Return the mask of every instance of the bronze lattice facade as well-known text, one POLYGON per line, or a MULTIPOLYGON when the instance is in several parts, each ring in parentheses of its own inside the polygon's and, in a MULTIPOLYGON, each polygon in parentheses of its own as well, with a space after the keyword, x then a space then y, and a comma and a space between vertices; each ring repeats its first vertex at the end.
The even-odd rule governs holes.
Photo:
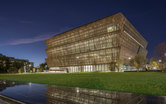
MULTIPOLYGON (((66 68, 68 72, 79 72, 100 71, 109 71, 109 65, 111 62, 115 62, 119 59, 123 61, 125 66, 128 66, 129 62, 129 59, 133 57, 137 54, 147 55, 147 49, 146 51, 147 43, 147 42, 140 34, 123 15, 122 13, 118 13, 113 15, 112 15, 84 25, 68 31, 60 34, 58 34, 51 38, 47 40, 46 39, 47 48, 46 53, 48 57, 46 60, 47 63, 50 68, 60 70, 66 70, 66 68)), ((120 68, 123 69, 125 68, 120 68)))

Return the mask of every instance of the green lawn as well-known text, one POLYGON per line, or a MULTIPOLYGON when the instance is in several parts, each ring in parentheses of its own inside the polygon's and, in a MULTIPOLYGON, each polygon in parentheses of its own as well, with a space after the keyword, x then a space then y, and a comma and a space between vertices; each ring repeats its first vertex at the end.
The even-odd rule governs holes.
POLYGON ((110 73, 78 73, 58 74, 27 74, 7 75, 0 75, 0 79, 4 79, 8 80, 19 81, 29 82, 45 84, 54 85, 66 86, 77 87, 85 88, 98 89, 116 91, 125 92, 129 92, 154 95, 166 96, 166 73, 156 72, 120 72, 118 73, 112 72, 110 73))

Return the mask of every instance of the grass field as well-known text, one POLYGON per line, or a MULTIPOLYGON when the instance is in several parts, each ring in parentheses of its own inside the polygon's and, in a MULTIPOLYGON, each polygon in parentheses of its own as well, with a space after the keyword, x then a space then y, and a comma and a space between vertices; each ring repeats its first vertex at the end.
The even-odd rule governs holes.
POLYGON ((20 81, 37 83, 53 85, 67 86, 74 87, 86 88, 95 89, 109 90, 113 91, 128 92, 136 93, 153 95, 166 96, 166 73, 156 72, 120 72, 118 73, 113 72, 109 73, 78 73, 58 74, 26 74, 6 75, 0 75, 0 79, 10 80, 15 81, 20 81))

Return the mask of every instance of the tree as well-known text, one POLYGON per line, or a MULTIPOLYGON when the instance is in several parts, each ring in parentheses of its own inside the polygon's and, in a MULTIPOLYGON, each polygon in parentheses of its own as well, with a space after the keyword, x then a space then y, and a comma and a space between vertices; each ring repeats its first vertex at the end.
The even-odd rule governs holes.
POLYGON ((10 73, 18 73, 18 69, 15 67, 10 67, 8 71, 10 73))
POLYGON ((161 43, 155 48, 154 52, 154 56, 157 60, 161 60, 161 65, 162 63, 161 67, 164 72, 165 67, 164 69, 164 65, 166 62, 166 43, 161 43))
POLYGON ((80 61, 81 68, 81 72, 84 72, 84 65, 83 67, 84 63, 83 61, 80 61))
POLYGON ((147 60, 145 56, 138 54, 134 57, 134 58, 130 60, 131 65, 135 66, 137 70, 138 73, 139 71, 139 69, 144 67, 144 66, 147 62, 147 60))
POLYGON ((47 63, 46 62, 41 64, 40 65, 39 67, 43 70, 48 70, 47 63))
POLYGON ((95 69, 93 69, 93 71, 97 71, 97 65, 96 67, 97 63, 95 58, 93 61, 93 62, 95 69))
POLYGON ((115 71, 116 66, 116 62, 110 62, 109 65, 109 70, 111 71, 115 71))
POLYGON ((9 59, 9 58, 1 54, 0 55, 0 73, 6 73, 10 70, 8 70, 10 66, 9 59))
POLYGON ((22 68, 21 67, 18 71, 18 73, 24 73, 24 69, 22 68))
POLYGON ((12 67, 16 67, 18 69, 22 68, 23 66, 24 68, 24 62, 23 61, 21 62, 14 62, 12 66, 12 67))
POLYGON ((123 61, 120 59, 117 60, 117 66, 118 71, 119 73, 120 69, 123 65, 123 61))
POLYGON ((40 66, 37 70, 37 72, 43 72, 43 70, 40 66))
POLYGON ((156 60, 158 59, 152 58, 150 60, 150 66, 149 64, 150 68, 150 69, 154 69, 154 68, 158 70, 160 69, 160 63, 156 60))
POLYGON ((111 71, 115 71, 117 67, 118 73, 120 70, 120 69, 123 65, 123 61, 120 59, 119 59, 115 62, 113 61, 109 63, 109 70, 111 71))
POLYGON ((32 71, 35 72, 36 72, 36 68, 33 68, 32 71))

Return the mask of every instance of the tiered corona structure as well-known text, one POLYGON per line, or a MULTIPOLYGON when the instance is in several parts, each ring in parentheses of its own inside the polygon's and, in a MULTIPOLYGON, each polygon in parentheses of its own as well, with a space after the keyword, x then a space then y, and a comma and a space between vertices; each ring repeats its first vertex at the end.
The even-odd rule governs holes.
MULTIPOLYGON (((115 63, 119 60, 122 60, 124 63, 123 68, 122 66, 121 71, 124 70, 131 69, 133 68, 129 66, 129 60, 137 54, 141 54, 145 56, 147 55, 147 49, 146 51, 147 43, 147 42, 140 34, 123 15, 122 13, 118 13, 98 20, 81 26, 57 35, 47 40, 46 41, 47 46, 46 53, 48 57, 46 61, 50 69, 59 71, 74 72, 84 72, 105 71, 110 71, 110 63, 115 63)), ((116 67, 115 69, 111 70, 112 71, 116 71, 116 67)))

